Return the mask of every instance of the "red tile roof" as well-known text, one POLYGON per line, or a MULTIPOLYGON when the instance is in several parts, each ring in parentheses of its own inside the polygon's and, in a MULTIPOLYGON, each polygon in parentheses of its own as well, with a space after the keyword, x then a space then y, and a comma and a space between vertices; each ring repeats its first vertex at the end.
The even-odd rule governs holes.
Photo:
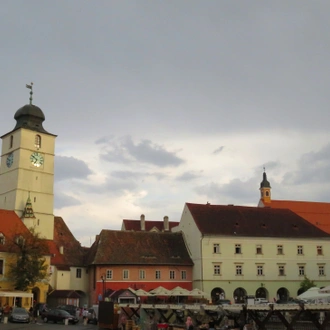
POLYGON ((150 232, 138 231, 140 232, 126 231, 102 230, 90 250, 88 264, 103 265, 101 264, 128 265, 194 265, 187 251, 182 233, 160 232, 150 232))
MULTIPOLYGON (((132 220, 124 219, 123 222, 125 229, 126 230, 137 231, 141 231, 141 221, 139 220, 132 220)), ((157 228, 160 231, 165 231, 164 225, 164 221, 146 220, 145 221, 145 231, 149 231, 153 229, 153 228, 157 228)), ((179 226, 179 222, 169 221, 169 227, 170 231, 173 227, 179 226)))
POLYGON ((284 209, 288 209, 294 212, 322 230, 330 234, 330 203, 318 202, 299 201, 281 200, 273 200, 272 199, 270 203, 266 203, 261 200, 265 207, 270 207, 274 209, 278 209, 280 208, 284 209))
POLYGON ((303 218, 290 210, 286 209, 261 208, 257 207, 233 206, 202 204, 196 204, 186 203, 197 226, 202 234, 211 235, 241 236, 248 237, 268 237, 303 238, 330 238, 328 234, 311 224, 303 218))
MULTIPOLYGON (((21 234, 25 236, 26 235, 31 235, 30 231, 27 228, 22 221, 17 215, 14 211, 8 210, 0 209, 0 234, 1 232, 5 236, 5 240, 11 239, 16 236, 21 234)), ((8 244, 0 244, 0 252, 6 252, 10 249, 8 244)))
POLYGON ((59 250, 62 245, 63 247, 63 255, 65 262, 66 266, 84 266, 85 248, 81 246, 80 242, 76 240, 76 239, 71 232, 62 218, 55 216, 54 219, 54 243, 59 250))

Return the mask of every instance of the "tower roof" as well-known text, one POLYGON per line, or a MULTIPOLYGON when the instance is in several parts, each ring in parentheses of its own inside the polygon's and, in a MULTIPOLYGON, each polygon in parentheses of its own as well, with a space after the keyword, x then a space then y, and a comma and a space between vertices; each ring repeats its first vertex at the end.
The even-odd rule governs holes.
POLYGON ((267 176, 265 171, 263 174, 263 180, 260 184, 260 188, 271 188, 269 181, 267 180, 267 176))
POLYGON ((44 113, 43 112, 38 106, 31 104, 27 104, 16 111, 14 118, 17 122, 15 127, 14 130, 16 130, 20 128, 25 128, 39 132, 49 134, 43 127, 42 124, 45 119, 44 113))

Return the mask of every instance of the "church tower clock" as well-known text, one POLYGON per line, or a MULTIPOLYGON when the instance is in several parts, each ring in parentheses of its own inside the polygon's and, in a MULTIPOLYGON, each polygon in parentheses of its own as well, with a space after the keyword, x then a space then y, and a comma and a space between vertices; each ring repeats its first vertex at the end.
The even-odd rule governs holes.
POLYGON ((32 104, 32 83, 26 87, 31 90, 30 103, 17 110, 14 116, 16 121, 16 125, 13 130, 1 136, 2 142, 0 176, 0 209, 14 210, 24 223, 29 227, 33 224, 42 237, 49 239, 53 239, 54 226, 54 217, 53 213, 54 203, 54 195, 53 191, 54 183, 54 163, 55 141, 56 135, 49 133, 44 129, 42 124, 45 119, 43 111, 38 107, 32 104), (30 218, 25 216, 27 201, 33 205, 33 211, 34 217, 32 223, 30 218))

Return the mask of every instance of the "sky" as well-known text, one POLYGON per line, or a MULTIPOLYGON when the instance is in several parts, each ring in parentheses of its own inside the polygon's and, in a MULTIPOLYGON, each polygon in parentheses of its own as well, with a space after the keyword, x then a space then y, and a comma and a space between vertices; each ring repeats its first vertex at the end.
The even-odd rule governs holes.
POLYGON ((120 229, 123 219, 139 219, 143 213, 147 220, 162 220, 167 215, 170 221, 180 221, 185 202, 257 206, 260 195, 259 189, 264 166, 271 185, 273 199, 300 200, 330 202, 330 92, 330 36, 330 1, 308 0, 240 0, 114 1, 110 0, 86 1, 2 0, 0 15, 0 59, 1 77, 0 86, 1 112, 0 131, 3 135, 13 129, 16 123, 13 117, 17 109, 29 102, 29 91, 24 85, 33 81, 33 103, 42 109, 46 118, 43 126, 47 131, 57 135, 55 157, 55 215, 61 216, 77 239, 85 246, 90 246, 102 229, 120 229))

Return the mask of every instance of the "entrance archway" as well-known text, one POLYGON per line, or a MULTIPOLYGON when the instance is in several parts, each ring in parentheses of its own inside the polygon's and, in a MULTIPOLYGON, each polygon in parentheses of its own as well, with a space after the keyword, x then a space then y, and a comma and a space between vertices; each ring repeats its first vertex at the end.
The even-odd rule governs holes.
POLYGON ((281 288, 277 290, 277 300, 288 301, 289 299, 289 292, 286 288, 282 287, 281 288))
POLYGON ((219 300, 220 299, 225 299, 226 297, 225 292, 222 288, 216 287, 218 288, 214 288, 211 292, 211 299, 213 303, 219 300))
POLYGON ((256 291, 255 297, 258 298, 262 298, 269 299, 268 296, 268 291, 263 287, 259 287, 256 291))
POLYGON ((235 288, 234 295, 234 303, 243 303, 245 302, 245 298, 247 295, 247 293, 245 289, 240 287, 236 289, 235 288))

